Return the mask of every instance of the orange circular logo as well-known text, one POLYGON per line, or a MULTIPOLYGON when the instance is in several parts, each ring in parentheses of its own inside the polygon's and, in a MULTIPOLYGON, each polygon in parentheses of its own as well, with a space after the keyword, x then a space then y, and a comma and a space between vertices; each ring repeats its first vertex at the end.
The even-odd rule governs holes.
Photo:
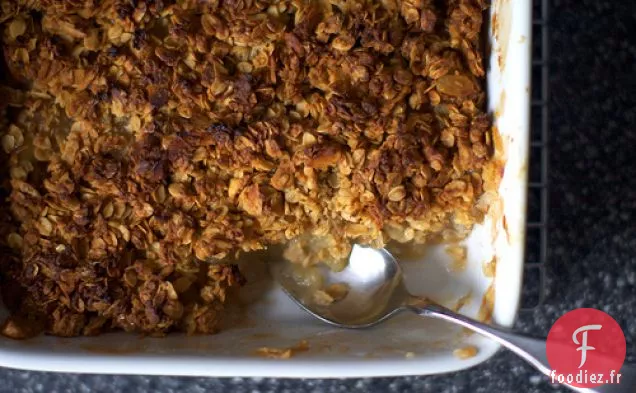
POLYGON ((624 334, 618 323, 608 314, 600 310, 589 308, 582 308, 568 312, 556 321, 548 334, 546 348, 547 358, 552 370, 550 377, 553 383, 566 383, 575 387, 588 388, 599 386, 605 384, 615 384, 620 383, 620 370, 626 358, 626 342, 624 334))

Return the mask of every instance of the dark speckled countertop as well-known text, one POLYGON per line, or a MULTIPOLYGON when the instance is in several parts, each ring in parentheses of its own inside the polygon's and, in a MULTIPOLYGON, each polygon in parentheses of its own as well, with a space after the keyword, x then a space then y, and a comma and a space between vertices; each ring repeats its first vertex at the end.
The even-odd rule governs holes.
MULTIPOLYGON (((548 267, 547 297, 544 304, 532 311, 521 314, 516 326, 520 330, 544 336, 554 321, 566 311, 579 307, 601 308, 616 318, 625 331, 629 360, 635 361, 634 342, 636 335, 636 192, 636 75, 633 70, 636 59, 636 2, 629 0, 551 0, 550 11, 550 138, 550 233, 548 267)), ((451 375, 420 377, 338 380, 226 379, 129 376, 101 376, 31 372, 0 369, 0 392, 178 392, 182 393, 224 391, 237 393, 284 392, 433 392, 440 393, 463 392, 566 392, 549 384, 533 369, 506 352, 501 352, 492 359, 476 368, 451 375)))

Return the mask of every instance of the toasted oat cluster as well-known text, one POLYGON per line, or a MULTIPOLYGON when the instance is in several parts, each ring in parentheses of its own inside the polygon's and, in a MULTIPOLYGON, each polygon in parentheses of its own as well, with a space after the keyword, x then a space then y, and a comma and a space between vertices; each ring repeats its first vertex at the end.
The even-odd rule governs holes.
POLYGON ((169 332, 208 333, 216 331, 226 299, 243 280, 231 262, 239 253, 258 250, 274 244, 288 244, 286 257, 308 266, 321 261, 340 267, 353 243, 424 242, 465 233, 486 213, 483 194, 494 189, 493 148, 490 119, 484 111, 483 66, 480 36, 486 0, 4 0, 0 2, 6 82, 1 89, 3 187, 8 204, 3 204, 1 283, 5 301, 14 313, 2 332, 18 338, 40 331, 62 336, 88 335, 116 329, 155 335, 169 332))

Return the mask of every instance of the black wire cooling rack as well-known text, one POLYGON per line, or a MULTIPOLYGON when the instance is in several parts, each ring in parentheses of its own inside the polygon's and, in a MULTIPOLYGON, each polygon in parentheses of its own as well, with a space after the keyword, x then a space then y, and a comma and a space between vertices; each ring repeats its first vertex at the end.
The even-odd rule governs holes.
POLYGON ((536 308, 544 302, 545 298, 547 249, 548 245, 548 116, 548 81, 549 69, 548 32, 549 0, 533 0, 532 104, 531 111, 531 140, 527 219, 526 256, 525 271, 522 301, 522 309, 529 310, 536 308))

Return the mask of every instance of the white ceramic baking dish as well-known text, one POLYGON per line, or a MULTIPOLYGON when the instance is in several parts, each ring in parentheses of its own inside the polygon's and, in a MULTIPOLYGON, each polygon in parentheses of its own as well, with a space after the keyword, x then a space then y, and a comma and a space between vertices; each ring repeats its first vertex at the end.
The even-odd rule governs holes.
MULTIPOLYGON (((110 334, 97 337, 66 339, 42 336, 24 342, 0 338, 0 365, 14 368, 69 372, 217 376, 331 377, 387 376, 449 372, 470 367, 487 360, 499 349, 499 345, 475 335, 469 336, 442 321, 428 320, 412 315, 402 315, 378 327, 363 331, 339 330, 309 318, 272 285, 260 282, 260 288, 246 289, 244 296, 266 289, 267 296, 244 310, 242 322, 213 336, 186 336, 172 335, 166 338, 142 338, 133 335, 110 334), (258 347, 289 347, 306 340, 310 349, 286 360, 261 358, 254 354, 258 347), (479 350, 475 357, 463 360, 453 356, 453 349, 474 344, 479 350)), ((488 79, 489 107, 495 117, 496 125, 502 137, 505 169, 500 189, 501 201, 493 206, 484 224, 477 227, 466 242, 468 252, 467 269, 460 274, 449 271, 449 260, 442 248, 428 248, 419 255, 412 255, 405 265, 407 284, 414 293, 426 295, 450 305, 470 292, 469 300, 461 312, 477 317, 484 293, 494 284, 494 300, 493 321, 504 326, 512 325, 517 311, 522 275, 529 133, 531 18, 531 0, 493 0, 489 38, 491 45, 488 79), (483 264, 494 257, 498 260, 495 279, 484 276, 483 264)))

